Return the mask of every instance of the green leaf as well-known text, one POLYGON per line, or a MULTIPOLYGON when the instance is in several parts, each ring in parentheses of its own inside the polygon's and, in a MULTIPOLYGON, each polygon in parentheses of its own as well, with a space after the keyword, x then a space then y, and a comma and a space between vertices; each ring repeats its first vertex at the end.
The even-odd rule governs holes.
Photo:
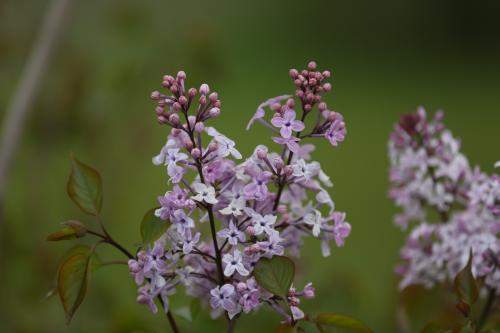
POLYGON ((157 208, 153 208, 146 213, 143 218, 141 223, 140 230, 141 235, 143 244, 148 244, 152 243, 161 237, 166 231, 170 225, 170 222, 162 220, 158 217, 156 217, 154 213, 157 208))
POLYGON ((195 298, 191 300, 190 305, 190 310, 193 320, 196 319, 202 308, 200 300, 196 298, 195 298))
POLYGON ((49 234, 46 238, 47 241, 54 241, 69 240, 84 237, 87 232, 86 226, 78 221, 71 220, 63 223, 64 227, 62 229, 56 232, 49 234))
POLYGON ((466 266, 457 274, 454 281, 455 291, 458 297, 460 302, 458 306, 461 311, 466 311, 468 307, 470 312, 470 306, 476 302, 478 298, 478 287, 476 282, 472 273, 472 265, 473 255, 471 250, 468 262, 466 266), (462 303, 467 304, 464 306, 462 303))
POLYGON ((373 333, 373 331, 365 325, 359 321, 350 317, 331 313, 324 313, 318 315, 316 319, 316 323, 318 328, 321 332, 327 332, 329 328, 331 331, 337 333, 373 333))
POLYGON ((57 292, 65 312, 67 324, 69 324, 73 316, 83 301, 87 291, 90 278, 90 273, 96 268, 99 263, 91 248, 85 245, 77 245, 69 250, 64 256, 59 267, 57 277, 57 292))
POLYGON ((260 286, 273 294, 286 298, 290 287, 293 281, 295 272, 295 266, 292 260, 284 256, 275 256, 270 259, 264 258, 259 260, 255 266, 253 273, 253 275, 260 286))
POLYGON ((67 183, 67 192, 72 201, 84 212, 91 215, 97 215, 101 211, 102 201, 102 183, 100 175, 96 170, 80 161, 72 156, 71 159, 72 164, 70 176, 67 183))

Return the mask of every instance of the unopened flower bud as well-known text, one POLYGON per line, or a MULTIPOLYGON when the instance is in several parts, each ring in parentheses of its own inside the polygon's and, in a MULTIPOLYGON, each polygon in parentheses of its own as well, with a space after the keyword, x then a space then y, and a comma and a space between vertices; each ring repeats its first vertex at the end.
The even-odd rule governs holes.
POLYGON ((217 117, 220 113, 220 109, 216 107, 212 108, 211 108, 209 112, 209 116, 213 118, 217 117))
POLYGON ((178 114, 174 114, 176 113, 172 114, 171 114, 169 118, 170 123, 171 123, 175 126, 179 125, 180 121, 178 114))
POLYGON ((177 128, 173 128, 171 131, 172 136, 176 137, 180 135, 182 132, 182 130, 177 128))
POLYGON ((310 78, 309 81, 309 85, 312 86, 316 85, 317 83, 316 79, 314 78, 310 78))
POLYGON ((211 142, 207 147, 207 148, 209 152, 213 152, 217 150, 218 148, 218 147, 217 143, 213 142, 211 142))
POLYGON ((316 62, 312 61, 311 60, 308 64, 308 69, 312 71, 312 70, 316 70, 317 66, 316 62))
POLYGON ((257 152, 256 154, 259 159, 264 160, 267 156, 267 152, 264 150, 259 148, 258 150, 257 148, 257 152))
POLYGON ((213 103, 215 103, 216 102, 218 98, 218 94, 215 92, 211 93, 209 96, 209 100, 213 103))
POLYGON ((305 104, 304 107, 303 106, 305 112, 309 112, 313 109, 312 108, 311 104, 305 104))
POLYGON ((170 87, 170 91, 174 94, 178 93, 179 89, 177 85, 178 84, 174 84, 170 87))
POLYGON ((293 109, 295 105, 295 102, 293 98, 289 98, 286 102, 286 104, 289 109, 293 109))
POLYGON ((199 104, 202 105, 206 104, 207 102, 206 96, 205 95, 201 95, 203 96, 200 96, 199 100, 199 104))
POLYGON ((167 118, 165 116, 161 115, 157 117, 158 122, 161 124, 166 124, 167 122, 167 118))
POLYGON ((281 109, 281 104, 279 103, 273 103, 270 107, 270 109, 276 112, 279 112, 281 109))
POLYGON ((331 72, 327 70, 326 70, 322 72, 323 77, 326 78, 330 78, 331 74, 331 72))
POLYGON ((190 88, 188 91, 188 95, 190 98, 194 97, 197 93, 197 92, 196 88, 190 88))
POLYGON ((160 106, 157 106, 155 109, 155 113, 158 115, 160 115, 164 113, 164 108, 160 106))
POLYGON ((287 206, 285 205, 279 205, 277 208, 276 212, 279 214, 283 214, 287 212, 287 206))
POLYGON ((184 96, 180 96, 178 100, 180 104, 184 106, 187 105, 188 101, 186 97, 184 96))
POLYGON ((288 165, 284 167, 284 174, 288 177, 292 175, 293 174, 293 170, 292 166, 288 165))
POLYGON ((210 90, 209 85, 204 83, 204 84, 201 85, 199 89, 200 93, 200 94, 204 95, 208 95, 210 92, 210 90))
POLYGON ((283 160, 279 157, 275 157, 273 160, 273 162, 274 166, 278 169, 282 169, 284 165, 284 164, 283 160))
POLYGON ((189 151, 191 151, 193 148, 193 143, 189 140, 187 140, 183 142, 184 147, 189 151))
POLYGON ((322 112, 327 109, 327 104, 325 102, 321 102, 320 104, 319 102, 318 108, 320 112, 322 112))
POLYGON ((190 128, 194 128, 194 127, 196 123, 196 117, 192 115, 191 114, 188 118, 190 128))
POLYGON ((180 103, 179 102, 175 102, 172 106, 172 108, 174 111, 178 111, 182 109, 182 107, 180 103))
POLYGON ((255 234, 255 228, 252 226, 248 226, 245 231, 249 236, 254 236, 255 234))
POLYGON ((297 88, 295 95, 300 98, 302 99, 304 96, 304 92, 302 90, 298 89, 297 88))
POLYGON ((332 87, 330 83, 325 83, 324 85, 323 83, 323 88, 325 92, 327 92, 331 91, 332 87))
POLYGON ((289 76, 293 79, 294 79, 298 76, 299 72, 295 69, 290 69, 289 72, 289 76))
POLYGON ((186 78, 186 73, 183 71, 179 71, 177 74, 177 79, 180 80, 185 80, 186 78))
POLYGON ((193 148, 190 153, 191 153, 191 155, 194 159, 198 159, 201 155, 201 153, 200 149, 196 148, 193 148))
POLYGON ((214 107, 220 108, 221 106, 221 101, 219 100, 217 100, 213 103, 214 107))
POLYGON ((153 91, 151 94, 151 99, 156 100, 160 99, 161 95, 162 94, 158 91, 153 91))
POLYGON ((242 293, 243 292, 247 289, 247 285, 243 282, 240 282, 238 283, 236 288, 238 292, 242 293))
POLYGON ((204 122, 198 122, 196 123, 194 128, 197 133, 202 133, 205 127, 203 123, 204 122))

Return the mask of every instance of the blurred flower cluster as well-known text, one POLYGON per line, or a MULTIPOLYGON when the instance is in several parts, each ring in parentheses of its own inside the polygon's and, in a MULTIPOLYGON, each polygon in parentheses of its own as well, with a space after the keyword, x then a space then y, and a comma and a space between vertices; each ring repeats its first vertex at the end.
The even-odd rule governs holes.
POLYGON ((164 75, 162 85, 169 93, 152 92, 151 98, 157 102, 156 112, 159 123, 170 127, 167 141, 158 155, 153 158, 153 163, 165 167, 173 188, 157 199, 160 206, 155 212, 156 217, 171 222, 170 228, 154 244, 139 251, 136 259, 129 260, 129 269, 139 287, 138 301, 149 306, 153 312, 157 312, 156 297, 160 297, 168 312, 168 296, 175 293, 178 286, 183 285, 189 295, 202 300, 211 307, 213 318, 226 313, 230 319, 242 312, 247 314, 266 302, 290 323, 305 317, 300 307, 300 298, 314 298, 314 289, 310 283, 298 292, 292 284, 285 296, 281 296, 260 285, 252 273, 260 259, 284 255, 299 256, 304 237, 315 237, 321 241, 322 255, 329 256, 331 241, 342 247, 352 228, 345 218, 345 213, 335 211, 335 205, 326 188, 333 185, 319 163, 310 159, 315 145, 301 143, 305 138, 326 138, 334 147, 344 140, 346 129, 342 115, 329 110, 322 98, 323 94, 331 90, 331 84, 327 82, 331 72, 317 70, 315 62, 310 62, 306 70, 300 71, 293 69, 289 73, 296 87, 295 99, 290 95, 279 96, 262 103, 248 125, 258 122, 272 130, 272 140, 279 145, 279 152, 274 152, 264 145, 258 145, 250 157, 243 160, 233 141, 207 123, 220 115, 221 103, 218 96, 206 83, 197 89, 185 87, 186 74, 181 71, 175 76, 164 75), (313 112, 317 113, 315 125, 307 133, 304 119, 313 112), (266 119, 266 111, 272 111, 272 115, 266 119))
POLYGON ((453 279, 466 264, 472 252, 472 272, 476 278, 482 279, 487 289, 500 291, 500 175, 487 175, 478 168, 472 168, 467 159, 460 151, 460 141, 442 124, 443 112, 436 113, 433 119, 429 120, 424 109, 420 108, 414 113, 403 115, 393 131, 389 144, 391 189, 388 195, 403 212, 395 216, 395 224, 406 230, 412 222, 416 222, 401 252, 402 264, 397 267, 397 272, 402 276, 401 289, 413 284, 418 284, 430 287, 437 283, 453 279))

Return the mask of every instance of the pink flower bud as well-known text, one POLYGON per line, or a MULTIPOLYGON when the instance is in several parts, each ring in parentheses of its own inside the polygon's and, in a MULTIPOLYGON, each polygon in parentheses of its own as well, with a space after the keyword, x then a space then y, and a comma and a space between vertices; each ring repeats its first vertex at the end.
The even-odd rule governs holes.
POLYGON ((309 112, 313 109, 312 108, 311 104, 305 104, 304 106, 304 110, 305 112, 309 112))
POLYGON ((286 102, 287 107, 291 109, 293 109, 295 106, 295 102, 293 98, 289 98, 286 102))
POLYGON ((308 64, 308 69, 312 71, 312 70, 316 70, 317 66, 316 62, 312 61, 311 60, 308 64))
POLYGON ((242 293, 242 292, 246 291, 247 287, 245 283, 244 282, 240 282, 238 283, 236 288, 238 292, 242 293))
POLYGON ((218 94, 215 92, 211 93, 209 96, 209 100, 213 103, 215 103, 216 102, 218 98, 218 94))
POLYGON ((170 87, 170 91, 174 94, 178 93, 179 89, 177 85, 178 84, 174 84, 170 87))
POLYGON ((158 115, 160 115, 164 113, 164 108, 160 106, 159 106, 155 108, 155 113, 158 115))
POLYGON ((173 128, 171 131, 172 136, 176 137, 180 135, 182 132, 182 130, 177 128, 173 128))
POLYGON ((319 102, 318 108, 320 112, 322 112, 327 109, 327 104, 324 102, 320 103, 319 102))
POLYGON ((290 69, 289 72, 289 76, 293 79, 295 79, 298 75, 299 74, 297 70, 295 69, 290 69))
POLYGON ((153 91, 151 94, 151 99, 156 100, 160 99, 161 95, 162 94, 158 91, 153 91))
POLYGON ((322 74, 324 78, 330 78, 331 76, 331 72, 327 70, 324 70, 322 74))
POLYGON ((275 157, 273 160, 273 165, 278 169, 282 169, 284 165, 284 164, 283 160, 279 157, 275 157))
POLYGON ((291 176, 293 174, 293 170, 292 166, 288 165, 284 167, 284 172, 287 177, 291 176))
POLYGON ((183 142, 185 148, 189 151, 191 151, 193 148, 193 143, 189 140, 187 140, 183 142))
POLYGON ((245 231, 249 236, 254 236, 255 234, 255 228, 252 226, 248 226, 245 231))
POLYGON ((174 111, 178 111, 182 109, 182 107, 180 103, 179 102, 175 102, 172 106, 172 108, 174 111))
POLYGON ((218 148, 218 147, 217 143, 213 142, 211 142, 208 146, 207 148, 209 152, 213 152, 217 150, 218 148))
POLYGON ((191 99, 192 98, 197 94, 197 92, 196 88, 190 88, 188 91, 188 95, 191 99))
POLYGON ((201 85, 199 89, 200 93, 200 94, 204 95, 208 95, 210 92, 210 90, 209 85, 204 83, 204 84, 201 85))
POLYGON ((180 80, 185 80, 186 78, 186 73, 183 71, 179 71, 177 74, 177 79, 180 80))
POLYGON ((285 205, 279 205, 276 211, 279 214, 285 214, 287 211, 287 206, 285 205))
POLYGON ((176 114, 171 114, 169 118, 170 123, 171 123, 175 126, 179 125, 180 121, 179 116, 176 114))
POLYGON ((180 104, 184 106, 187 105, 188 101, 186 97, 184 96, 180 96, 178 100, 180 104))
POLYGON ((204 122, 198 122, 195 124, 195 128, 194 128, 197 133, 202 133, 205 127, 203 123, 204 122))
POLYGON ((193 148, 191 151, 191 155, 194 159, 198 159, 201 155, 201 153, 200 149, 196 148, 193 148))
POLYGON ((331 91, 332 87, 330 83, 325 83, 323 86, 324 91, 327 92, 331 91))
POLYGON ((200 96, 199 100, 199 104, 202 105, 206 104, 207 102, 206 96, 205 95, 201 95, 203 96, 200 96))
POLYGON ((192 115, 191 114, 188 118, 190 128, 194 128, 194 127, 196 123, 196 117, 192 115))
POLYGON ((168 81, 162 81, 162 86, 166 88, 169 88, 171 85, 172 84, 168 81))
POLYGON ((213 118, 217 117, 220 113, 220 109, 216 107, 212 108, 211 108, 209 112, 209 116, 213 118))
POLYGON ((259 148, 256 153, 257 157, 262 160, 264 160, 267 156, 267 152, 264 150, 259 148))
POLYGON ((313 86, 317 84, 317 82, 315 78, 310 78, 309 81, 309 85, 313 86))
POLYGON ((273 103, 270 107, 270 109, 276 112, 280 111, 281 109, 281 104, 279 103, 273 103))
POLYGON ((302 99, 304 96, 304 92, 302 90, 298 89, 297 91, 296 89, 295 95, 298 97, 302 99))
POLYGON ((220 108, 221 106, 221 101, 219 100, 217 100, 213 103, 214 107, 220 108))
POLYGON ((167 122, 167 118, 165 116, 161 115, 157 117, 158 122, 161 124, 166 124, 167 122))

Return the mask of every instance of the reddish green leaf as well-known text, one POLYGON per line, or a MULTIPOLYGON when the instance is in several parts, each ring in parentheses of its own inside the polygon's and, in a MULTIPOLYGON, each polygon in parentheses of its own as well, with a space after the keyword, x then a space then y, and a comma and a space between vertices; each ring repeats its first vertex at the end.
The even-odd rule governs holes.
POLYGON ((324 313, 317 316, 316 321, 317 326, 320 331, 323 332, 348 333, 373 333, 373 331, 365 325, 359 321, 350 317, 331 313, 324 313))
POLYGON ((64 309, 67 323, 69 324, 74 314, 83 301, 87 291, 91 272, 98 264, 91 248, 85 245, 77 245, 69 250, 64 256, 59 267, 57 277, 57 292, 64 309))
POLYGON ((96 215, 100 212, 102 204, 102 183, 100 175, 96 170, 80 161, 72 156, 71 158, 72 166, 70 176, 67 183, 67 191, 69 196, 76 205, 84 212, 91 215, 96 215))
POLYGON ((141 223, 140 230, 141 235, 143 244, 148 244, 152 243, 160 238, 166 231, 170 225, 170 222, 162 220, 158 217, 156 217, 154 213, 157 208, 153 208, 146 213, 143 218, 141 223))
POLYGON ((472 273, 472 265, 473 255, 471 250, 467 264, 456 276, 454 281, 455 291, 458 297, 460 302, 458 306, 460 310, 469 308, 470 313, 470 307, 477 301, 478 297, 478 287, 476 282, 472 273))
POLYGON ((285 298, 293 281, 295 272, 295 267, 292 260, 283 256, 275 256, 270 259, 264 258, 259 260, 255 266, 253 273, 256 280, 261 287, 274 294, 285 298))

